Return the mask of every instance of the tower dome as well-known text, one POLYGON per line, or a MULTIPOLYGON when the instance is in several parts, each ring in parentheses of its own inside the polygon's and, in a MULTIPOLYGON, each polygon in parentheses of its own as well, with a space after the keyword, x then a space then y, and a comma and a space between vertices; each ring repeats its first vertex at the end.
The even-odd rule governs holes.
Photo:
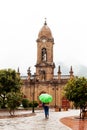
POLYGON ((49 38, 49 39, 53 38, 52 35, 50 28, 48 27, 46 21, 45 21, 44 25, 41 29, 38 35, 38 37, 39 39, 43 37, 49 38))

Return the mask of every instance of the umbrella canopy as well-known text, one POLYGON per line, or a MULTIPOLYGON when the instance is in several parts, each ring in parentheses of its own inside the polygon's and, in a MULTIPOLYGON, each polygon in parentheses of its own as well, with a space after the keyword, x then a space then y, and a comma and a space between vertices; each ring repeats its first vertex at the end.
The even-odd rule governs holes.
POLYGON ((42 93, 39 97, 39 100, 44 103, 48 103, 52 101, 52 96, 50 94, 44 93, 43 95, 42 93))

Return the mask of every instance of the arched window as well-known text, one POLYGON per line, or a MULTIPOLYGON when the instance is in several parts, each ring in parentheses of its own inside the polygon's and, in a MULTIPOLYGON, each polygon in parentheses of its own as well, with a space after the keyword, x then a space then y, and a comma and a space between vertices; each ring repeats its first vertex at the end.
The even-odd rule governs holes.
POLYGON ((43 48, 42 51, 42 61, 46 61, 47 59, 47 53, 46 48, 43 48))

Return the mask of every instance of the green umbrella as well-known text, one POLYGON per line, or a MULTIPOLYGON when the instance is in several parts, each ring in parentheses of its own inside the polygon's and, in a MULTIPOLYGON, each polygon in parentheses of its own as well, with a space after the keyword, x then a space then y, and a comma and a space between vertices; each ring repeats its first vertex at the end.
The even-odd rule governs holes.
POLYGON ((41 94, 39 97, 40 101, 44 103, 48 103, 52 101, 52 96, 50 94, 44 93, 45 94, 41 94))

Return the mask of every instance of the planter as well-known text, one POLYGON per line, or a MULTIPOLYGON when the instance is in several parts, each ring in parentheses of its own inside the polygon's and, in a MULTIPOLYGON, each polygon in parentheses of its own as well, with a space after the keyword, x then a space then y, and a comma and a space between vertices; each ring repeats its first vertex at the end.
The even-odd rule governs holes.
POLYGON ((55 110, 55 112, 57 112, 61 111, 61 108, 56 107, 55 110))
POLYGON ((62 109, 65 111, 68 111, 68 108, 66 107, 62 109))

